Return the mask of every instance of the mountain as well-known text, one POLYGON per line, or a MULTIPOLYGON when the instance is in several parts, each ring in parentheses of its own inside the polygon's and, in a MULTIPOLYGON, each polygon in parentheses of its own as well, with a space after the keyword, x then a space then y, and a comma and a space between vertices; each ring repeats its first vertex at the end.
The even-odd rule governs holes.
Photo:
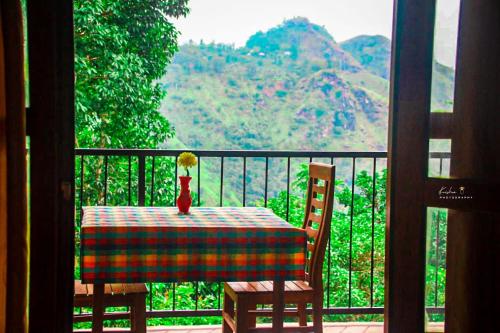
MULTIPOLYGON (((339 44, 324 28, 301 18, 293 18, 265 32, 258 32, 251 36, 244 47, 236 48, 230 45, 218 44, 190 43, 181 46, 160 85, 167 93, 161 111, 176 129, 176 138, 164 144, 165 148, 218 149, 328 150, 345 151, 385 151, 387 147, 390 41, 383 36, 359 36, 339 44)), ((436 109, 448 109, 453 90, 453 70, 435 62, 432 107, 436 109)), ((225 177, 235 190, 227 191, 230 204, 238 204, 238 195, 241 191, 241 166, 230 167, 227 163, 225 177)), ((263 187, 262 176, 249 169, 247 195, 257 198, 263 187)), ((215 183, 206 187, 217 189, 218 162, 205 160, 203 174, 209 174, 203 182, 215 183)), ((202 195, 207 204, 216 204, 217 191, 202 195)))
POLYGON ((284 53, 288 55, 291 60, 301 62, 312 62, 317 66, 329 68, 333 67, 354 72, 360 71, 362 68, 353 58, 349 53, 344 52, 331 35, 322 27, 311 23, 305 18, 297 18, 285 21, 282 25, 271 29, 265 33, 259 32, 249 38, 245 47, 255 53, 271 54, 284 53))
POLYGON ((364 68, 372 73, 385 79, 389 79, 390 67, 389 69, 390 59, 390 53, 391 43, 389 39, 381 35, 372 36, 362 35, 343 42, 340 44, 341 48, 353 56, 364 68))
MULTIPOLYGON (((186 44, 181 46, 161 83, 168 94, 162 106, 162 112, 176 128, 176 142, 170 142, 167 146, 214 149, 287 149, 336 150, 385 150, 387 137, 390 40, 382 36, 359 36, 338 44, 325 28, 312 23, 305 18, 293 18, 265 32, 258 32, 249 38, 245 46, 240 48, 222 44, 186 44)), ((449 107, 453 89, 453 70, 436 63, 433 108, 442 109, 449 107)))

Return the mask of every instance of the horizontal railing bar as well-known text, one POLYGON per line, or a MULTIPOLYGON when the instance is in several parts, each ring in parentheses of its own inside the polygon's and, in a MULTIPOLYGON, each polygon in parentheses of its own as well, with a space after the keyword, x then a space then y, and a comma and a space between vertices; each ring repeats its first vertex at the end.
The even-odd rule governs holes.
MULTIPOLYGON (((132 332, 129 330, 127 330, 123 328, 105 328, 104 331, 106 333, 117 333, 132 332)), ((77 329, 72 332, 76 333, 92 333, 92 329, 88 328, 89 329, 77 329)))
POLYGON ((451 153, 449 152, 430 152, 429 155, 429 157, 435 159, 439 159, 444 158, 442 159, 447 159, 451 158, 451 153))
MULTIPOLYGON (((205 310, 156 310, 146 311, 146 318, 159 318, 182 317, 197 317, 218 316, 222 316, 222 311, 217 309, 209 309, 205 310)), ((121 311, 119 312, 108 312, 104 314, 104 320, 130 319, 130 313, 121 311)), ((86 313, 84 314, 74 314, 73 318, 73 322, 85 322, 92 321, 92 313, 86 313)))
POLYGON ((427 313, 436 314, 444 314, 445 312, 445 308, 443 307, 426 307, 426 311, 427 313))
MULTIPOLYGON (((119 312, 106 312, 104 315, 104 320, 112 320, 125 319, 129 319, 130 317, 130 313, 128 312, 121 311, 119 312)), ((92 313, 83 313, 81 314, 74 314, 73 317, 73 322, 75 323, 92 321, 92 313)))
MULTIPOLYGON (((273 150, 188 150, 196 153, 198 156, 207 157, 272 157, 276 158, 283 157, 308 158, 312 157, 317 158, 372 158, 387 158, 387 152, 350 152, 328 151, 295 151, 273 150)), ((169 149, 118 149, 96 148, 77 148, 74 153, 78 156, 149 156, 159 156, 174 157, 187 150, 169 149)), ((430 152, 429 157, 434 159, 443 158, 451 158, 450 152, 430 152)))
MULTIPOLYGON (((382 307, 335 307, 331 308, 327 308, 323 309, 323 314, 333 315, 356 314, 383 314, 384 312, 384 308, 382 307)), ((308 311, 313 311, 310 309, 308 309, 308 311)))
MULTIPOLYGON (((178 310, 174 311, 168 310, 162 310, 148 311, 146 315, 149 318, 176 317, 185 317, 208 316, 221 316, 222 313, 221 310, 211 309, 206 310, 178 310)), ((385 308, 381 307, 350 307, 352 308, 344 307, 338 308, 323 308, 323 315, 340 314, 383 314, 385 308)), ((307 309, 307 314, 312 314, 312 309, 307 309)), ((294 310, 294 308, 286 308, 286 310, 294 310)))
MULTIPOLYGON (((223 311, 215 309, 207 309, 205 310, 159 310, 147 311, 146 314, 147 318, 158 318, 181 317, 198 317, 221 316, 223 311)), ((339 307, 337 308, 323 308, 323 314, 326 315, 367 314, 384 314, 384 307, 339 307)), ((130 315, 128 312, 112 312, 110 313, 105 313, 104 318, 105 320, 128 319, 130 315)), ((74 322, 81 322, 92 321, 92 316, 91 312, 86 314, 74 314, 74 322)), ((429 307, 425 309, 429 313, 439 314, 444 312, 444 307, 429 307)), ((312 314, 312 309, 307 309, 307 314, 312 314)), ((287 308, 287 310, 293 310, 293 308, 287 308)))
POLYGON ((199 317, 218 316, 222 316, 222 310, 214 309, 208 309, 204 310, 155 310, 146 312, 146 318, 159 318, 180 317, 199 317))
MULTIPOLYGON (((387 158, 387 152, 349 152, 327 151, 295 151, 273 150, 188 150, 199 156, 206 157, 265 157, 278 158, 282 157, 303 158, 307 158, 311 157, 318 158, 350 158, 354 157, 359 158, 387 158)), ((118 149, 96 148, 78 148, 74 150, 76 155, 105 156, 169 156, 171 157, 176 156, 187 150, 169 149, 118 149)))

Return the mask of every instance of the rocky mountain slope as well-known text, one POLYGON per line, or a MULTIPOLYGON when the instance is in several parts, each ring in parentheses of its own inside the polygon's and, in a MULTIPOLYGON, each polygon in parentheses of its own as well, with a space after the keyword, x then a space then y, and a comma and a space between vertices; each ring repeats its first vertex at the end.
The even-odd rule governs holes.
MULTIPOLYGON (((182 147, 212 149, 293 149, 330 150, 385 150, 387 137, 390 41, 382 36, 361 36, 339 43, 322 27, 312 23, 304 18, 293 18, 266 32, 258 32, 249 38, 245 47, 237 48, 229 45, 192 43, 181 46, 161 83, 168 94, 163 104, 162 111, 176 129, 176 140, 168 143, 166 147, 182 147)), ((432 108, 437 109, 449 108, 453 87, 453 70, 436 63, 432 108)))

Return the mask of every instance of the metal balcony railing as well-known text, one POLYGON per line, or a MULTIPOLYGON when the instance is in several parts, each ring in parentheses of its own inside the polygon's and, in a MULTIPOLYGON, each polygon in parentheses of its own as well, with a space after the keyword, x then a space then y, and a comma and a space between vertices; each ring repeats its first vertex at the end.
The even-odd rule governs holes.
MULTIPOLYGON (((374 294, 383 287, 383 280, 375 272, 383 271, 383 250, 377 248, 376 239, 384 237, 385 220, 380 231, 376 231, 377 198, 385 197, 385 193, 377 193, 376 183, 386 166, 387 152, 335 152, 299 151, 189 150, 198 157, 198 165, 192 175, 193 205, 260 205, 277 210, 277 214, 292 222, 298 220, 296 202, 301 194, 294 187, 299 164, 315 161, 337 165, 337 178, 344 181, 344 187, 350 191, 351 203, 347 207, 335 203, 334 211, 344 217, 347 230, 339 235, 333 225, 324 268, 325 294, 324 313, 328 315, 339 314, 355 315, 383 313, 383 296, 374 294), (366 230, 364 241, 369 249, 362 271, 356 271, 353 252, 360 241, 353 238, 357 222, 361 220, 366 230), (371 207, 360 217, 355 197, 362 194, 356 183, 356 178, 362 169, 371 179, 371 193, 363 194, 369 199, 371 207), (342 261, 342 272, 335 271, 332 264, 334 260, 342 261), (341 240, 341 248, 332 248, 332 239, 341 240), (381 263, 376 257, 382 257, 381 263)), ((177 177, 179 173, 177 166, 177 157, 183 150, 112 149, 75 149, 76 215, 76 245, 79 246, 79 236, 82 205, 174 206, 178 192, 177 177)), ((191 283, 191 294, 186 296, 184 287, 182 297, 193 301, 187 306, 179 297, 182 287, 174 283, 149 285, 148 318, 221 316, 221 284, 191 283), (154 303, 159 297, 165 297, 160 305, 154 303)), ((438 279, 438 268, 445 265, 441 254, 446 242, 440 234, 440 215, 437 214, 437 227, 431 241, 434 246, 433 251, 434 276, 428 276, 427 287, 433 291, 432 301, 427 302, 427 312, 432 313, 444 313, 443 303, 437 295, 444 295, 444 285, 438 279)), ((449 153, 431 153, 429 157, 434 166, 436 175, 444 175, 449 153)), ((75 317, 75 321, 88 321, 91 315, 80 312, 75 317)), ((126 319, 126 313, 118 312, 109 317, 126 319)), ((74 277, 79 278, 78 266, 74 277)))

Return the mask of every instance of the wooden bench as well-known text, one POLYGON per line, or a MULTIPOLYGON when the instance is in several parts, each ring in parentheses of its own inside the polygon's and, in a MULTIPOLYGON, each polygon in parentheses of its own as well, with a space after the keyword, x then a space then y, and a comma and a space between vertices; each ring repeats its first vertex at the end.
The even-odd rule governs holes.
MULTIPOLYGON (((146 333, 146 295, 148 294, 148 290, 145 284, 141 283, 137 283, 125 284, 118 283, 114 284, 106 284, 104 288, 104 307, 115 307, 126 306, 130 308, 131 331, 137 333, 146 333)), ((80 280, 76 280, 74 286, 74 307, 93 307, 93 284, 82 284, 80 280)))

